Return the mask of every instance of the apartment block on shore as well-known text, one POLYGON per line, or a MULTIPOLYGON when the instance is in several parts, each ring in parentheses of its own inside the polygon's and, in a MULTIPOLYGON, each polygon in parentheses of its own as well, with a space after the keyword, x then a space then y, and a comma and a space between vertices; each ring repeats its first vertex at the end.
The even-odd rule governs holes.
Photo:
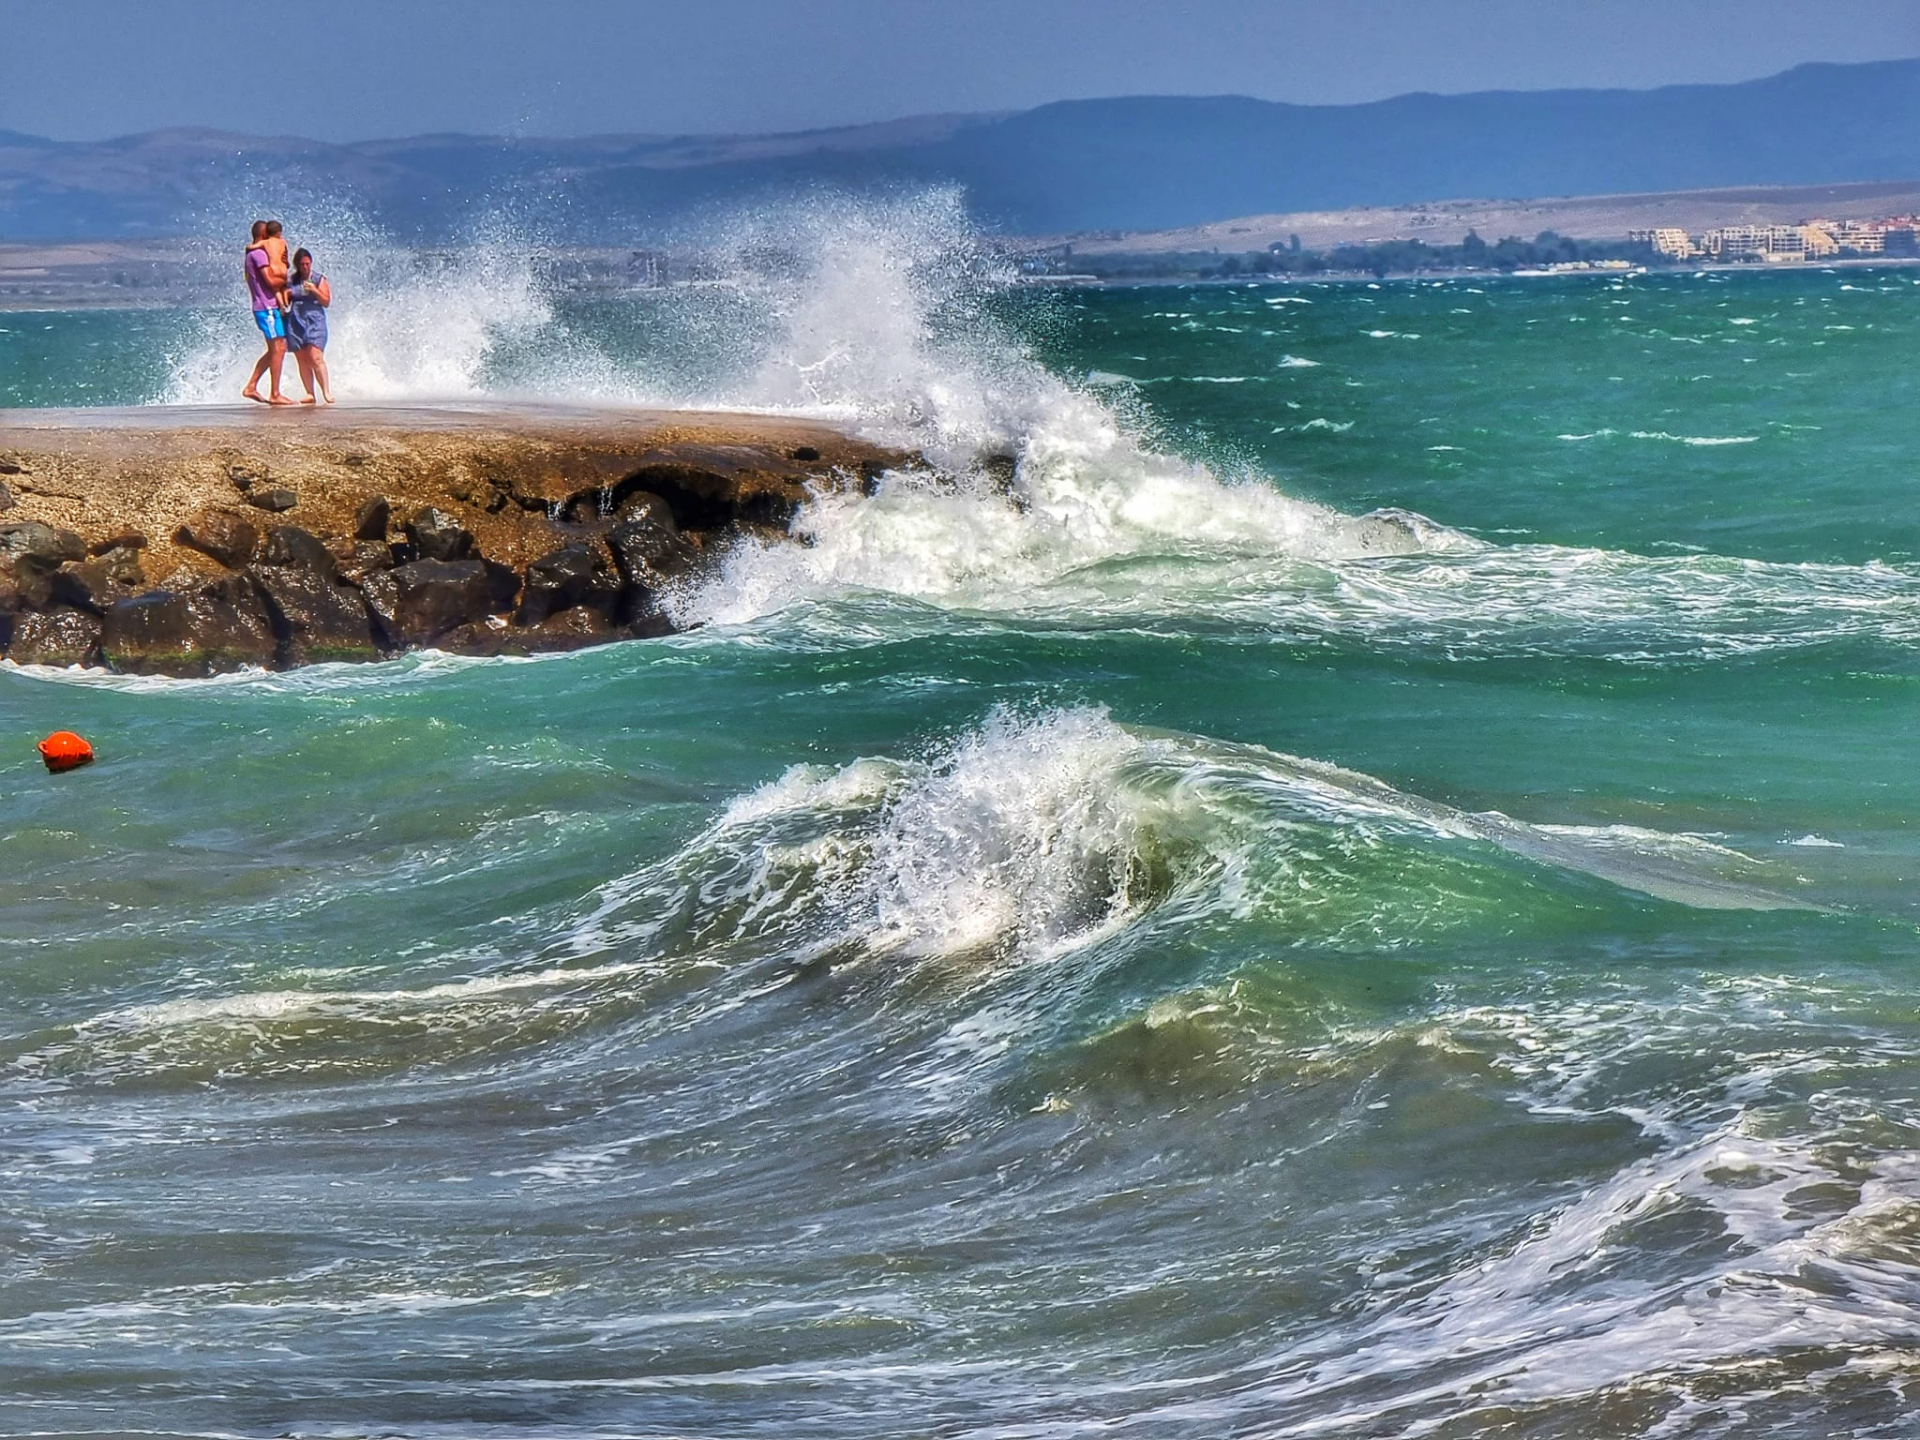
POLYGON ((1876 220, 1832 221, 1817 218, 1794 224, 1730 225, 1694 235, 1680 228, 1662 227, 1628 231, 1629 240, 1647 245, 1659 256, 1675 260, 1702 259, 1724 262, 1793 263, 1839 258, 1863 258, 1881 255, 1920 256, 1920 217, 1902 216, 1876 220))

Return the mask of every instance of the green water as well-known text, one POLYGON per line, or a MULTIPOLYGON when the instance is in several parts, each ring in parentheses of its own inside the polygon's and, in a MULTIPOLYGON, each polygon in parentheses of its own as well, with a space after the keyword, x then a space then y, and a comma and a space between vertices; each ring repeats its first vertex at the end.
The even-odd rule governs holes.
MULTIPOLYGON (((1920 1376, 1920 1015, 1915 1015, 1920 511, 1912 504, 1917 272, 1887 271, 1081 292, 826 336, 689 316, 684 296, 555 305, 474 356, 471 389, 532 387, 558 347, 647 396, 698 382, 728 404, 844 367, 837 412, 1018 451, 1012 497, 976 480, 891 479, 876 498, 803 515, 809 546, 743 553, 683 606, 697 632, 527 663, 437 657, 196 683, 0 669, 0 728, 14 752, 0 805, 1 1429, 31 1434, 1255 1436, 1913 1435, 1920 1376), (64 778, 38 772, 31 741, 54 727, 86 733, 101 762, 64 778), (746 379, 716 378, 702 334, 750 337, 746 379)), ((205 316, 0 315, 0 404, 130 403, 174 394, 205 316)), ((334 376, 343 396, 392 394, 404 369, 356 327, 344 286, 334 376)))

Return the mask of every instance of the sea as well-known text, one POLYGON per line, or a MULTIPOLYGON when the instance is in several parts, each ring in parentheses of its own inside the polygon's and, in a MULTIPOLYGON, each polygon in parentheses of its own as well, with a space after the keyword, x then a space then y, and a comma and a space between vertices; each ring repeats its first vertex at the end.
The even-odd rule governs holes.
MULTIPOLYGON (((529 661, 439 655, 190 682, 0 665, 0 1432, 33 1436, 810 1438, 1920 1436, 1920 351, 1920 271, 1890 267, 1072 289, 1024 285, 938 196, 803 206, 741 222, 696 283, 599 296, 554 289, 526 246, 491 234, 451 261, 289 221, 334 282, 333 381, 341 403, 668 405, 812 413, 928 455, 865 498, 819 497, 794 522, 798 544, 745 544, 672 601, 684 633, 529 661), (32 744, 55 728, 84 733, 99 762, 50 777, 32 744)), ((0 406, 232 403, 257 340, 235 295, 195 307, 0 313, 0 406)))

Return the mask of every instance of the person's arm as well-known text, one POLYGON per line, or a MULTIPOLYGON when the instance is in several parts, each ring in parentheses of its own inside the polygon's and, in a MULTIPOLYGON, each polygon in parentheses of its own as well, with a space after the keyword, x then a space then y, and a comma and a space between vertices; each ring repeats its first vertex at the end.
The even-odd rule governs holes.
POLYGON ((329 307, 331 300, 329 282, 322 276, 315 281, 310 280, 307 284, 310 294, 317 299, 322 307, 329 307))

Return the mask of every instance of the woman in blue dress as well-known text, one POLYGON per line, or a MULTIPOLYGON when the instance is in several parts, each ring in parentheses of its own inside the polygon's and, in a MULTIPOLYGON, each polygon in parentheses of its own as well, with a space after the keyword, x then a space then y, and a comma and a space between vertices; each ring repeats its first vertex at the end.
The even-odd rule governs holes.
POLYGON ((333 401, 325 355, 327 340, 327 309, 331 302, 330 286, 325 276, 314 273, 311 251, 301 248, 294 253, 289 281, 289 302, 284 316, 288 344, 294 353, 300 376, 308 394, 305 404, 315 404, 317 395, 331 405, 333 401))

